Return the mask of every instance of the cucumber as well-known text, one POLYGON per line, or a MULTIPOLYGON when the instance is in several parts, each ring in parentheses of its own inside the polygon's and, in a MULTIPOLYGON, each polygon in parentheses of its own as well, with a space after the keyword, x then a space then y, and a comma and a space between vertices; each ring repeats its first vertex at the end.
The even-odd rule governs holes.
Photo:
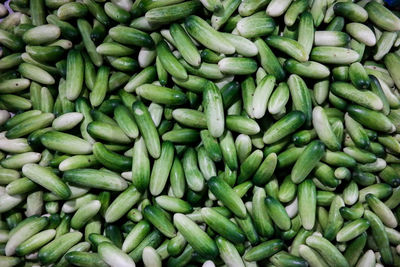
POLYGON ((351 39, 349 35, 346 33, 339 31, 335 29, 328 29, 324 31, 316 31, 315 33, 315 37, 314 44, 317 46, 325 46, 340 47, 345 46, 349 43, 351 39))
POLYGON ((242 242, 246 239, 240 228, 232 222, 230 220, 211 208, 202 208, 201 211, 202 216, 206 224, 223 237, 232 242, 237 244, 242 242))
POLYGON ((201 62, 201 59, 200 54, 196 47, 193 43, 190 38, 187 34, 182 26, 176 23, 175 23, 170 26, 170 32, 174 40, 178 50, 182 55, 182 56, 185 60, 186 61, 193 66, 199 66, 201 62))
MULTIPOLYGON (((298 41, 303 47, 306 54, 309 55, 311 51, 314 39, 315 32, 314 27, 314 23, 313 19, 312 14, 308 12, 303 12, 305 13, 301 14, 300 19, 298 31, 298 41)), ((293 3, 292 6, 299 5, 299 7, 304 7, 301 5, 304 5, 304 1, 295 1, 298 3, 293 3)), ((286 13, 285 15, 285 20, 286 18, 286 13)))
POLYGON ((264 134, 263 138, 263 142, 267 144, 271 144, 276 142, 296 131, 300 127, 303 125, 306 119, 304 113, 300 111, 292 111, 271 126, 264 134))
POLYGON ((17 225, 13 230, 13 231, 9 233, 9 237, 4 249, 5 255, 10 256, 14 255, 16 253, 16 249, 24 242, 39 232, 48 225, 48 221, 46 218, 42 218, 33 216, 24 220, 17 225))
POLYGON ((377 215, 375 215, 372 211, 366 210, 364 214, 365 218, 369 221, 372 232, 372 236, 382 257, 383 263, 388 264, 392 264, 393 260, 393 256, 390 249, 389 240, 387 234, 385 230, 382 222, 377 215))
POLYGON ((243 202, 233 189, 223 180, 217 177, 212 177, 207 182, 209 187, 211 191, 216 197, 218 199, 229 209, 238 217, 244 219, 246 216, 246 210, 243 202))
POLYGON ((128 253, 137 247, 140 243, 140 242, 144 240, 149 233, 150 231, 150 224, 146 221, 141 221, 135 225, 126 237, 122 245, 122 250, 128 253))
POLYGON ((255 45, 256 45, 259 52, 258 57, 260 61, 260 63, 263 68, 267 73, 272 75, 275 76, 276 80, 278 81, 282 81, 285 77, 286 76, 285 72, 274 53, 272 51, 269 47, 261 38, 257 38, 255 41, 255 45))
POLYGON ((345 242, 350 240, 358 236, 364 232, 369 228, 369 222, 365 219, 358 219, 353 221, 345 226, 337 233, 336 240, 339 242, 345 242))
POLYGON ((327 78, 330 74, 330 72, 328 68, 324 65, 314 61, 300 62, 297 61, 292 59, 287 59, 284 64, 284 68, 289 72, 293 74, 296 74, 302 77, 314 79, 322 79, 327 78))
POLYGON ((124 180, 118 175, 112 172, 103 170, 85 169, 76 169, 70 170, 64 172, 63 178, 66 182, 70 182, 81 186, 106 190, 115 191, 122 191, 127 188, 127 184, 125 180, 124 180))
POLYGON ((149 84, 145 84, 136 88, 136 93, 140 96, 155 103, 161 104, 172 105, 170 106, 183 105, 187 102, 187 98, 184 93, 177 90, 172 89, 160 86, 149 84))
POLYGON ((16 250, 17 255, 22 256, 26 255, 37 250, 39 248, 51 241, 54 237, 56 233, 57 232, 53 229, 49 229, 40 232, 30 238, 19 245, 16 250))
POLYGON ((100 257, 97 253, 93 253, 76 251, 71 251, 73 252, 69 252, 64 256, 67 262, 71 264, 78 265, 90 264, 103 267, 108 266, 100 257))
POLYGON ((318 266, 325 267, 329 266, 320 256, 315 250, 303 244, 299 246, 299 252, 300 256, 306 260, 310 265, 311 266, 318 266))
POLYGON ((306 244, 320 253, 324 260, 330 265, 346 267, 350 265, 348 263, 340 251, 333 245, 327 240, 325 238, 313 235, 306 239, 306 244))
POLYGON ((396 86, 399 86, 400 84, 400 77, 395 71, 395 70, 399 65, 400 61, 400 57, 396 54, 392 53, 388 53, 384 58, 384 63, 386 67, 396 86))
MULTIPOLYGON (((234 46, 237 53, 246 57, 252 57, 257 55, 258 51, 257 47, 253 42, 248 39, 241 36, 227 33, 223 33, 223 37, 224 37, 234 46)), ((203 49, 202 54, 204 54, 204 50, 203 49)), ((216 62, 210 62, 213 63, 218 63, 216 62)))
POLYGON ((174 223, 178 230, 184 237, 193 248, 204 257, 214 259, 218 254, 218 250, 217 246, 213 240, 194 222, 184 215, 176 212, 173 219, 174 223))
POLYGON ((150 23, 168 23, 186 18, 190 15, 194 13, 200 7, 200 3, 197 1, 183 1, 185 2, 159 7, 153 8, 146 12, 145 17, 150 23))
POLYGON ((70 223, 72 228, 78 230, 80 229, 88 223, 90 219, 94 217, 99 211, 101 206, 101 204, 99 200, 92 200, 85 204, 80 207, 79 208, 71 219, 70 223))
POLYGON ((293 26, 298 16, 304 12, 308 7, 308 1, 306 0, 303 0, 299 1, 295 1, 291 3, 289 7, 285 13, 284 17, 284 21, 287 26, 293 26))
POLYGON ((271 46, 283 52, 297 60, 301 62, 303 62, 307 61, 309 57, 303 46, 298 42, 292 39, 286 37, 274 36, 270 36, 266 38, 266 43, 271 46))
POLYGON ((362 91, 358 90, 350 84, 341 82, 333 82, 330 87, 333 93, 341 97, 352 101, 367 108, 375 110, 380 110, 383 108, 383 104, 380 98, 375 94, 369 91, 362 91))
POLYGON ((278 239, 274 239, 262 243, 252 248, 245 253, 244 258, 247 261, 254 261, 261 260, 265 258, 267 258, 273 255, 279 251, 283 248, 283 244, 282 240, 278 239))
POLYGON ((213 83, 209 82, 204 89, 203 96, 203 105, 205 108, 205 112, 207 123, 207 127, 211 135, 216 138, 220 137, 223 133, 225 128, 225 123, 223 105, 222 97, 220 92, 218 88, 213 83))
POLYGON ((10 49, 14 51, 19 51, 23 49, 23 42, 21 38, 9 32, 2 29, 0 29, 0 34, 1 44, 10 49))
POLYGON ((97 139, 97 138, 105 141, 112 142, 120 144, 128 144, 132 141, 130 139, 116 123, 112 120, 111 123, 99 121, 94 121, 90 122, 87 126, 87 131, 90 135, 92 137, 97 139))
POLYGON ((316 219, 316 207, 317 203, 316 188, 314 183, 309 178, 299 184, 298 189, 299 215, 300 213, 301 222, 304 229, 309 230, 313 229, 316 219))
POLYGON ((272 18, 268 17, 259 17, 252 16, 244 18, 243 18, 237 23, 236 28, 240 35, 246 38, 253 38, 267 35, 274 31, 276 25, 274 20, 272 18))
POLYGON ((306 125, 311 125, 312 115, 312 108, 311 97, 309 92, 307 86, 304 81, 301 77, 295 74, 291 74, 287 82, 289 87, 291 97, 293 101, 294 109, 300 111, 305 115, 306 125))
POLYGON ((355 51, 351 49, 339 47, 321 46, 319 47, 314 47, 311 52, 311 59, 318 62, 328 64, 350 64, 357 61, 359 57, 359 54, 355 51))
POLYGON ((341 142, 340 141, 335 134, 333 128, 329 122, 329 121, 324 109, 318 106, 314 108, 313 113, 313 125, 317 134, 317 135, 327 148, 333 151, 335 151, 340 150, 341 146, 341 142))
POLYGON ((144 218, 148 221, 157 229, 164 235, 168 237, 168 238, 172 238, 176 236, 176 231, 172 223, 163 211, 162 209, 156 206, 149 205, 144 208, 143 213, 144 218))
POLYGON ((82 233, 78 232, 72 232, 61 236, 55 239, 39 250, 38 257, 40 261, 44 264, 54 263, 68 251, 72 247, 80 241, 82 237, 82 233))
POLYGON ((92 145, 85 140, 70 134, 65 133, 56 131, 49 131, 40 136, 40 141, 46 148, 64 153, 75 155, 86 154, 90 154, 92 151, 92 145))
POLYGON ((154 161, 153 168, 151 173, 150 182, 150 192, 155 196, 160 194, 163 190, 166 184, 170 170, 172 166, 174 158, 174 149, 172 143, 167 141, 162 143, 160 158, 154 161))
POLYGON ((131 15, 129 12, 119 5, 112 3, 106 3, 104 6, 104 11, 108 17, 109 16, 112 19, 120 23, 124 24, 129 22, 131 17, 131 15))
POLYGON ((345 117, 345 125, 347 130, 348 128, 348 132, 350 136, 357 146, 361 148, 366 148, 370 145, 370 141, 367 134, 365 130, 361 125, 346 114, 345 117))
POLYGON ((109 67, 103 66, 101 66, 98 70, 94 85, 93 86, 92 91, 89 96, 90 103, 94 106, 96 107, 100 105, 103 101, 105 97, 108 90, 108 83, 110 70, 109 67))
MULTIPOLYGON (((221 146, 219 145, 217 140, 213 138, 208 130, 202 130, 200 133, 201 139, 203 143, 205 151, 206 151, 208 156, 213 160, 216 161, 220 161, 223 155, 222 153, 222 149, 226 147, 225 146, 221 146)), ((221 143, 222 145, 222 140, 221 143)))
POLYGON ((134 260, 116 246, 114 244, 107 242, 103 242, 99 244, 98 248, 98 252, 100 256, 107 265, 116 266, 131 266, 131 267, 135 266, 135 264, 134 260))
POLYGON ((200 139, 199 132, 193 129, 185 128, 182 129, 172 130, 163 134, 162 139, 164 141, 169 141, 173 143, 182 144, 190 144, 195 142, 199 140, 200 139))
POLYGON ((225 74, 236 75, 246 75, 254 73, 257 69, 257 65, 256 61, 250 58, 225 57, 218 62, 218 66, 221 72, 225 74))
POLYGON ((357 105, 350 105, 347 110, 352 118, 354 119, 360 123, 367 128, 378 131, 387 132, 392 132, 396 129, 395 128, 394 126, 386 116, 379 112, 371 110, 368 109, 357 105))
POLYGON ((303 181, 306 177, 312 170, 323 156, 325 152, 325 146, 321 141, 317 140, 311 142, 306 148, 299 158, 297 160, 292 170, 291 174, 291 178, 293 182, 297 184, 303 181))
POLYGON ((365 22, 368 18, 369 13, 362 7, 356 4, 348 2, 339 2, 335 4, 334 3, 333 9, 335 14, 339 16, 341 16, 355 22, 365 22))
POLYGON ((93 153, 96 160, 103 165, 111 170, 118 171, 126 171, 131 169, 132 163, 132 159, 128 157, 120 155, 107 149, 102 143, 98 142, 97 142, 93 144, 93 153))
POLYGON ((126 107, 122 105, 118 105, 114 110, 114 117, 116 121, 121 128, 127 136, 133 139, 137 137, 138 137, 139 133, 138 127, 132 116, 132 114, 130 110, 126 107))
POLYGON ((253 103, 252 102, 253 110, 253 116, 257 119, 258 119, 262 118, 265 114, 267 109, 267 105, 270 97, 274 88, 275 82, 275 77, 271 75, 266 75, 259 83, 256 88, 254 92, 253 103))
POLYGON ((371 29, 367 26, 363 24, 354 22, 346 25, 346 30, 353 38, 369 47, 374 46, 376 45, 377 39, 371 29))
POLYGON ((46 85, 51 85, 55 83, 54 77, 49 73, 45 70, 39 67, 29 63, 23 63, 19 65, 18 70, 21 74, 24 77, 39 83, 46 85))
POLYGON ((151 156, 156 159, 160 156, 161 148, 159 137, 153 121, 148 110, 144 104, 141 101, 137 101, 132 104, 133 114, 136 122, 138 126, 139 130, 143 137, 148 151, 151 156))
POLYGON ((349 72, 349 77, 353 85, 358 88, 363 89, 367 89, 370 85, 370 78, 369 78, 367 73, 364 68, 359 62, 355 62, 350 65, 349 72))
POLYGON ((28 44, 33 45, 39 45, 47 43, 54 41, 58 39, 61 33, 61 31, 59 27, 55 25, 51 24, 47 24, 45 25, 40 25, 30 29, 25 32, 22 37, 23 41, 28 44))
POLYGON ((226 118, 226 127, 230 130, 234 132, 236 132, 249 135, 254 135, 259 133, 260 131, 260 127, 257 122, 251 119, 247 118, 243 116, 235 115, 228 115, 226 118))
POLYGON ((283 14, 289 6, 290 5, 292 1, 290 0, 278 1, 280 0, 272 0, 268 5, 266 12, 268 16, 275 17, 277 17, 283 14))
POLYGON ((172 76, 178 79, 185 80, 187 79, 187 73, 184 67, 172 53, 169 49, 168 45, 164 41, 160 41, 157 45, 156 49, 158 57, 164 69, 172 76))
POLYGON ((270 260, 273 264, 277 265, 281 265, 294 266, 294 265, 299 266, 308 266, 308 262, 303 259, 300 257, 295 256, 284 251, 280 251, 271 257, 270 260))
POLYGON ((84 76, 83 73, 84 67, 83 58, 78 50, 71 50, 68 53, 67 62, 67 66, 66 89, 66 95, 67 99, 72 101, 76 99, 79 95, 82 89, 84 76))
POLYGON ((400 19, 382 4, 373 1, 368 3, 365 7, 365 9, 368 13, 368 17, 374 24, 383 29, 389 31, 396 31, 400 30, 400 19))
POLYGON ((131 45, 150 48, 154 46, 154 42, 150 35, 146 33, 136 29, 130 27, 124 26, 119 25, 114 27, 109 30, 109 34, 112 39, 122 44, 127 45, 131 45))
POLYGON ((27 46, 26 48, 26 52, 34 59, 38 61, 45 62, 52 62, 60 60, 62 56, 63 56, 65 51, 62 47, 58 46, 27 46))
POLYGON ((44 187, 62 199, 66 199, 70 197, 71 192, 68 186, 55 174, 49 169, 41 166, 37 164, 29 163, 31 164, 25 164, 22 170, 23 174, 28 178, 34 182, 44 187))
POLYGON ((230 42, 220 33, 215 30, 205 21, 199 17, 194 15, 191 15, 186 18, 185 23, 185 27, 189 34, 200 43, 206 47, 216 52, 227 54, 234 54, 235 50, 234 46, 230 44, 230 42))
POLYGON ((260 186, 265 184, 271 180, 272 178, 273 173, 277 165, 278 159, 276 154, 274 153, 270 153, 272 154, 267 155, 255 173, 252 180, 255 184, 260 186))
POLYGON ((206 118, 203 112, 192 109, 181 108, 177 108, 172 112, 172 116, 176 121, 185 126, 194 128, 198 128, 202 129, 207 128, 207 123, 206 118))
POLYGON ((285 209, 281 203, 277 200, 271 196, 267 196, 264 201, 268 212, 268 214, 270 214, 272 221, 276 224, 278 228, 284 231, 285 231, 289 230, 291 226, 291 222, 289 217, 285 209))
POLYGON ((185 152, 182 159, 182 165, 187 184, 190 189, 196 192, 201 192, 204 188, 204 178, 201 172, 198 167, 198 163, 197 154, 194 150, 193 148, 188 148, 185 152))

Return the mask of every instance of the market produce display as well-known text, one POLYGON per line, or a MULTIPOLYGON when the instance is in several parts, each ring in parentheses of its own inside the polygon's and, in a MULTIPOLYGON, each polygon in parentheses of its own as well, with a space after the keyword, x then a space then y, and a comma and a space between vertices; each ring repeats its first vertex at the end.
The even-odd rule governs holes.
POLYGON ((271 266, 351 267, 400 266, 400 90, 400 13, 382 1, 306 0, 12 0, 0 6, 0 221, 0 266, 68 266, 97 267, 224 266, 233 267, 271 266))

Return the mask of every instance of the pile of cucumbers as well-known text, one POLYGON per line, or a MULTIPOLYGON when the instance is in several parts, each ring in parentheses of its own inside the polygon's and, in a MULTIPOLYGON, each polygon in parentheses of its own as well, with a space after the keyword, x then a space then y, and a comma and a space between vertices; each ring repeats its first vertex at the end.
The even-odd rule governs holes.
POLYGON ((5 5, 0 4, 0 60, 0 266, 102 267, 219 266, 237 267, 270 266, 353 267, 400 266, 400 66, 400 14, 380 0, 21 0, 12 0, 5 5))

